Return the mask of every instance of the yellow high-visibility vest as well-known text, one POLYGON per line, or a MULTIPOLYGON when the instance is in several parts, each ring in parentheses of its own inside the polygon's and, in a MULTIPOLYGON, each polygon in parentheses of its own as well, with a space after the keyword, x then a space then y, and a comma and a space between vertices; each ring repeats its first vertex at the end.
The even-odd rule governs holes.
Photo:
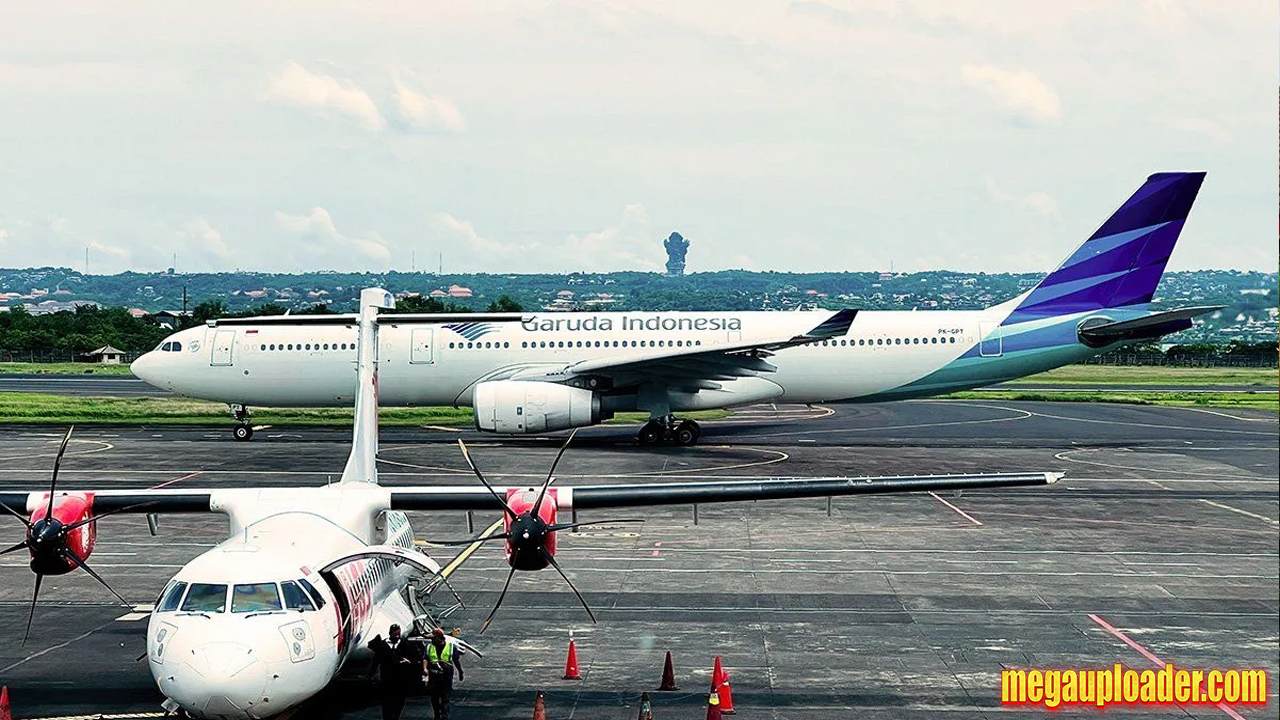
POLYGON ((451 661, 453 650, 453 644, 446 642, 443 651, 438 652, 438 648, 433 643, 429 644, 427 653, 428 661, 434 663, 438 662, 447 663, 451 661))

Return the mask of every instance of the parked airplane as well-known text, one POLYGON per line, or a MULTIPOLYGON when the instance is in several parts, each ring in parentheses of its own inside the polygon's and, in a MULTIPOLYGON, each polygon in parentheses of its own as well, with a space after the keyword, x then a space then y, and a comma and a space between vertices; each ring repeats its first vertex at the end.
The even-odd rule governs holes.
POLYGON ((483 541, 503 539, 510 568, 502 594, 484 624, 492 620, 516 571, 552 568, 561 574, 590 614, 586 602, 556 561, 556 533, 579 525, 618 521, 559 522, 559 513, 591 509, 916 491, 1045 485, 1060 477, 1052 473, 856 478, 798 478, 550 488, 555 466, 540 487, 493 487, 463 453, 483 486, 382 487, 377 484, 378 308, 393 305, 390 293, 370 288, 362 292, 356 355, 358 385, 352 448, 340 482, 320 488, 58 490, 57 474, 70 432, 63 439, 48 492, 0 491, 0 507, 24 523, 27 538, 0 554, 27 549, 36 578, 27 630, 29 635, 43 577, 82 568, 103 585, 108 585, 88 564, 100 519, 116 513, 220 512, 229 516, 231 536, 185 565, 161 590, 148 625, 146 658, 167 707, 197 718, 266 718, 297 706, 325 687, 350 659, 367 652, 365 643, 374 631, 395 622, 408 627, 417 619, 435 620, 434 609, 422 603, 483 541), (416 549, 407 510, 502 510, 504 530, 496 523, 446 567, 416 549))
MULTIPOLYGON (((1149 305, 1205 173, 1161 173, 1153 176, 1066 260, 1026 294, 984 310, 911 312, 842 310, 834 312, 588 313, 401 315, 382 317, 381 398, 384 405, 472 406, 479 430, 513 434, 538 433, 597 424, 619 411, 646 411, 652 419, 638 432, 641 443, 696 443, 701 430, 695 421, 677 420, 673 413, 772 401, 799 403, 870 402, 929 396, 1001 382, 1079 361, 1131 341, 1154 338, 1191 327, 1191 318, 1218 308, 1192 307, 1154 313, 1149 305)), ((223 319, 176 333, 131 365, 133 373, 154 386, 185 395, 229 403, 238 422, 235 438, 250 440, 249 406, 339 406, 351 403, 357 332, 355 315, 223 319)))

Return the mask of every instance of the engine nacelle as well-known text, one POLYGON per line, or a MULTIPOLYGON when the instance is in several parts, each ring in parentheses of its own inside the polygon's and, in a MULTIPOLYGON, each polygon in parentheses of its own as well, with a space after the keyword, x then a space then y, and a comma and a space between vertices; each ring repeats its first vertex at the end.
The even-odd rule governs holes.
MULTIPOLYGON (((92 495, 81 493, 59 493, 54 497, 53 519, 65 527, 88 520, 92 515, 93 500, 92 495)), ((93 551, 96 541, 96 522, 89 522, 68 532, 62 541, 67 549, 83 560, 87 560, 93 551)), ((32 568, 44 574, 54 575, 68 573, 78 568, 75 564, 54 553, 44 556, 38 554, 32 549, 32 568)), ((48 494, 42 494, 38 499, 38 505, 29 519, 34 528, 47 518, 48 494)), ((32 536, 29 530, 28 539, 32 536)))
POLYGON ((478 383, 475 388, 472 401, 478 430, 506 434, 531 434, 593 425, 601 421, 601 398, 591 390, 541 381, 502 380, 478 383))

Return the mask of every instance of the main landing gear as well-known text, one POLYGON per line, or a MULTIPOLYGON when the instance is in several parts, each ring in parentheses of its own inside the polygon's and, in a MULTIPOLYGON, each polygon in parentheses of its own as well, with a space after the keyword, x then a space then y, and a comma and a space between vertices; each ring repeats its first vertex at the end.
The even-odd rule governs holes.
POLYGON ((641 428, 638 434, 638 440, 641 445, 652 446, 667 443, 683 446, 691 446, 697 443, 701 433, 701 429, 698 423, 692 420, 681 420, 672 415, 668 415, 664 417, 652 419, 641 428))
POLYGON ((239 404, 230 404, 231 413, 237 424, 233 429, 233 436, 236 441, 248 441, 252 439, 254 432, 251 423, 251 411, 246 407, 239 404))

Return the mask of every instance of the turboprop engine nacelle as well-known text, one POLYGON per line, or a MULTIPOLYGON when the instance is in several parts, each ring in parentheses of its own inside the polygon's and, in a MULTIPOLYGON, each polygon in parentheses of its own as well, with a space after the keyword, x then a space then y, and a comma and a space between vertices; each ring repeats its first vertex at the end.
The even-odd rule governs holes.
POLYGON ((478 430, 506 434, 530 434, 588 426, 601 422, 601 403, 599 395, 590 390, 541 381, 502 380, 477 383, 473 395, 473 406, 478 430))
POLYGON ((92 553, 96 542, 96 523, 91 521, 93 500, 91 495, 83 493, 58 493, 54 496, 52 517, 48 512, 48 494, 39 498, 39 504, 30 517, 27 540, 32 570, 43 575, 58 575, 68 573, 80 567, 78 563, 67 555, 72 552, 81 562, 88 559, 92 553))

